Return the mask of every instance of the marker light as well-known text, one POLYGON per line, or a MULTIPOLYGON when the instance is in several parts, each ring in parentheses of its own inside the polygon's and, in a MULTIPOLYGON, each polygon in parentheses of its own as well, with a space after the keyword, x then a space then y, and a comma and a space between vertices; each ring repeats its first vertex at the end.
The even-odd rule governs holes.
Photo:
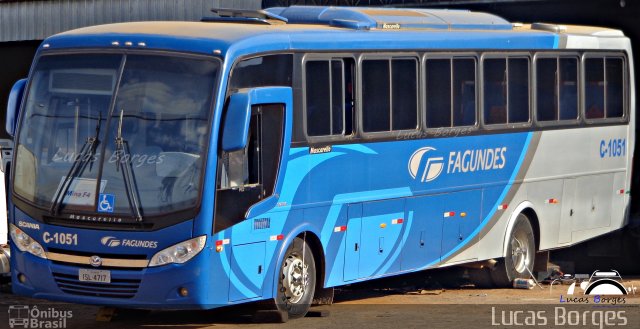
POLYGON ((151 259, 148 266, 152 267, 175 263, 181 264, 186 262, 198 254, 205 247, 206 241, 206 236, 201 236, 189 240, 178 243, 155 254, 151 259))
POLYGON ((27 252, 40 258, 47 259, 46 254, 42 246, 23 231, 19 228, 12 224, 10 224, 10 234, 13 242, 18 249, 23 252, 27 252))

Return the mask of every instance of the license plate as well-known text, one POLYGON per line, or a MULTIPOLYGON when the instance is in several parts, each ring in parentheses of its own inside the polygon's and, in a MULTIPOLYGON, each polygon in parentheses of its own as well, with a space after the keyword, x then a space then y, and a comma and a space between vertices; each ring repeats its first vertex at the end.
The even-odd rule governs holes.
POLYGON ((99 270, 83 269, 79 269, 79 281, 86 282, 109 283, 111 282, 110 270, 99 270))

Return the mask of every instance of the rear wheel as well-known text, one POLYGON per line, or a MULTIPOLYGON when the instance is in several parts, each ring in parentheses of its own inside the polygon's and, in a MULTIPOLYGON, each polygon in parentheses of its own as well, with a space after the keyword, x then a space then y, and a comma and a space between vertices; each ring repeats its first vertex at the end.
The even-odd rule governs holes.
POLYGON ((313 254, 308 244, 303 240, 299 238, 295 238, 293 242, 288 248, 279 270, 278 291, 276 298, 276 304, 278 309, 283 312, 287 312, 289 318, 297 318, 304 317, 308 311, 314 295, 316 283, 316 272, 313 254))
POLYGON ((517 278, 529 278, 533 270, 535 255, 535 236, 530 222, 527 216, 520 213, 517 217, 510 235, 507 241, 507 245, 506 256, 498 261, 496 265, 491 271, 491 277, 496 286, 503 287, 511 286, 513 280, 517 278))

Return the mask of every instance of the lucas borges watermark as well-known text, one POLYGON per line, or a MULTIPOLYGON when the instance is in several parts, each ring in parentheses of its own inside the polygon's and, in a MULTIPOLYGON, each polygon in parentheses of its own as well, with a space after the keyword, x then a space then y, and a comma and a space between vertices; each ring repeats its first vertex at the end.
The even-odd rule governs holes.
POLYGON ((58 308, 49 306, 46 307, 34 305, 12 305, 8 307, 8 322, 9 328, 46 329, 58 329, 67 328, 68 322, 69 319, 73 318, 73 312, 70 310, 62 310, 58 308))
POLYGON ((627 302, 627 295, 636 294, 637 288, 631 284, 625 283, 617 271, 596 271, 591 275, 566 275, 552 282, 549 288, 552 295, 554 290, 561 293, 557 301, 557 306, 547 305, 539 306, 545 310, 522 310, 512 305, 509 309, 491 308, 491 325, 504 327, 517 326, 559 326, 600 328, 620 327, 629 325, 628 309, 624 309, 627 302), (569 284, 567 290, 558 287, 555 283, 564 284, 569 284))

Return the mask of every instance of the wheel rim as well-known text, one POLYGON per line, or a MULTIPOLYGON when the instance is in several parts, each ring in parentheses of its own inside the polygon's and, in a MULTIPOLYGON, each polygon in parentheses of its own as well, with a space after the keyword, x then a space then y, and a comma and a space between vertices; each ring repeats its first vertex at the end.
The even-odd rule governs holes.
POLYGON ((511 243, 511 249, 512 255, 511 255, 513 266, 515 271, 519 273, 526 273, 529 265, 531 262, 531 253, 529 247, 528 239, 525 233, 521 232, 517 232, 512 238, 511 243))
POLYGON ((283 293, 285 297, 289 302, 294 304, 299 302, 304 295, 309 282, 308 265, 304 263, 302 259, 297 255, 291 254, 284 260, 282 274, 283 272, 282 283, 284 289, 283 293))

